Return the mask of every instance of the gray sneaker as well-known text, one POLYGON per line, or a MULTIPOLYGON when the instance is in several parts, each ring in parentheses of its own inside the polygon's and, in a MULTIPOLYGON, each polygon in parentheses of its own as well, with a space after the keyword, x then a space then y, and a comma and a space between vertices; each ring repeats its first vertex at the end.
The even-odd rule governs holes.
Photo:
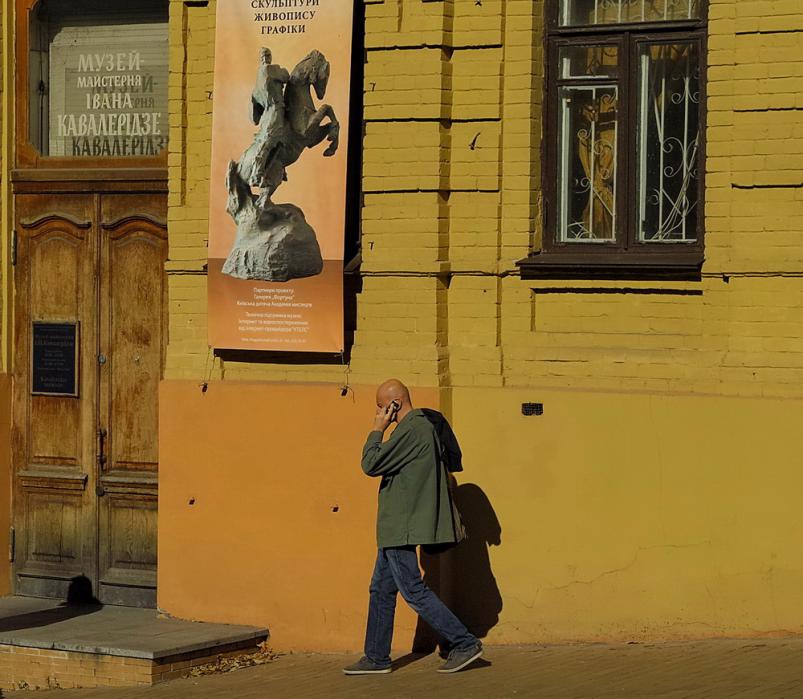
POLYGON ((366 657, 362 657, 359 661, 347 667, 343 668, 343 674, 348 675, 384 674, 391 673, 391 666, 381 666, 375 663, 366 657))
POLYGON ((438 673, 453 673, 461 670, 480 658, 483 654, 482 644, 479 641, 476 645, 466 650, 459 650, 455 649, 450 652, 447 662, 438 669, 438 673))

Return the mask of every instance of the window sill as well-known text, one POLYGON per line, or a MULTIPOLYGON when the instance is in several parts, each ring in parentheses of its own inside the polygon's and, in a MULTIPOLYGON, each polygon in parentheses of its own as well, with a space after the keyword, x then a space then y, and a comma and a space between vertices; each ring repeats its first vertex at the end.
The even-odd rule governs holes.
POLYGON ((162 181, 166 182, 168 178, 168 169, 164 167, 149 167, 145 168, 133 167, 96 167, 92 168, 75 166, 70 168, 19 168, 12 170, 12 182, 73 182, 77 181, 106 182, 111 180, 126 181, 162 181))
POLYGON ((670 251, 658 253, 639 253, 593 254, 580 251, 570 253, 562 252, 548 252, 534 253, 516 263, 520 270, 522 279, 571 279, 700 281, 703 256, 702 251, 670 251))

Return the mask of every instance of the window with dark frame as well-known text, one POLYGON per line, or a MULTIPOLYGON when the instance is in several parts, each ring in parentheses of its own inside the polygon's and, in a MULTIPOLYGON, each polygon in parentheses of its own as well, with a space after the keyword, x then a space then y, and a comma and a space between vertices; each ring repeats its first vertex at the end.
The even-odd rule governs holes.
POLYGON ((698 278, 703 258, 703 232, 705 0, 551 0, 547 2, 546 53, 546 89, 543 157, 544 227, 542 250, 519 262, 523 278, 563 277, 614 278, 698 278))
POLYGON ((28 140, 40 155, 48 157, 155 157, 166 153, 168 139, 168 2, 164 0, 139 0, 135 3, 113 0, 39 0, 30 14, 28 49, 28 140))

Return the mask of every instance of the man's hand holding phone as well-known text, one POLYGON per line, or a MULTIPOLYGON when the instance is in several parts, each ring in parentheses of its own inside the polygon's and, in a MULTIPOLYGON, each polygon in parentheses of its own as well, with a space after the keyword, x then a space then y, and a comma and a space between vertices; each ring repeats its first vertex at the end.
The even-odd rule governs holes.
POLYGON ((385 432, 389 426, 395 419, 401 407, 399 401, 393 400, 384 407, 379 406, 375 415, 374 428, 375 431, 385 432))

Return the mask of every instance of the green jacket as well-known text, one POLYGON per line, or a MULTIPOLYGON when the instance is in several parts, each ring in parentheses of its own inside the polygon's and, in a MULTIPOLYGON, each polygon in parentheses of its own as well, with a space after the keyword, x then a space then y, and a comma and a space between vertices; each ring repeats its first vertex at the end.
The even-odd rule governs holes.
MULTIPOLYGON (((448 456, 439 436, 437 427, 433 425, 433 414, 443 419, 436 411, 413 409, 399 423, 387 441, 383 442, 383 432, 373 431, 369 435, 362 454, 362 469, 368 476, 381 477, 377 521, 377 545, 381 548, 407 545, 452 543, 456 541, 449 489, 448 456)), ((453 470, 460 470, 459 464, 453 470)))

